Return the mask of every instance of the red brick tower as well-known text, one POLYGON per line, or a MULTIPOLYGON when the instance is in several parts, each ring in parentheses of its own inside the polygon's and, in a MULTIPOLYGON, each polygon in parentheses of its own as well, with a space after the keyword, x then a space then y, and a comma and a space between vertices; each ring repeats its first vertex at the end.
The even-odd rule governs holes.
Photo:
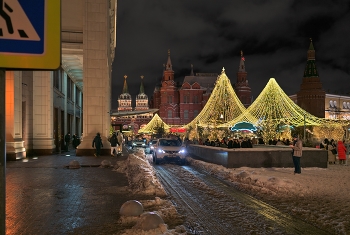
POLYGON ((179 109, 179 94, 178 89, 174 80, 174 70, 173 72, 170 56, 170 50, 168 50, 168 58, 164 72, 161 84, 160 91, 160 100, 159 115, 163 120, 165 122, 170 125, 176 125, 180 124, 179 109))
POLYGON ((319 77, 318 72, 316 68, 315 57, 315 52, 313 44, 311 38, 309 49, 307 52, 307 61, 301 86, 300 85, 300 90, 297 94, 297 104, 302 108, 308 112, 318 117, 323 118, 325 117, 325 92, 322 88, 322 84, 319 77))
POLYGON ((236 94, 242 103, 246 108, 250 105, 252 101, 251 94, 251 89, 249 86, 247 78, 247 73, 245 69, 245 63, 244 65, 245 59, 243 56, 243 52, 241 50, 241 58, 239 68, 237 74, 237 81, 235 85, 234 86, 236 94))

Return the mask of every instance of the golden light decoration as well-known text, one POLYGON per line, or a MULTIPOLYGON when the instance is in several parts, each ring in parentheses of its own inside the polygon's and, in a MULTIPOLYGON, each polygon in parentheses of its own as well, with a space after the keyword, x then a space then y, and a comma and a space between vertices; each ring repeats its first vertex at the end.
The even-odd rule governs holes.
POLYGON ((246 121, 258 126, 262 122, 268 120, 273 120, 273 123, 277 124, 282 123, 288 124, 294 126, 317 126, 321 125, 330 124, 346 125, 349 121, 339 120, 332 120, 323 118, 319 118, 309 113, 301 108, 290 99, 281 88, 273 77, 269 81, 263 90, 254 102, 239 116, 226 123, 218 126, 221 127, 229 127, 233 126, 236 122, 246 121))
POLYGON ((191 122, 184 126, 187 130, 190 127, 202 126, 205 127, 209 126, 213 127, 226 122, 234 119, 242 114, 246 109, 237 96, 233 88, 229 79, 225 73, 225 69, 223 68, 221 73, 218 77, 212 92, 206 104, 199 114, 194 118, 191 122))
POLYGON ((150 122, 145 126, 143 128, 139 129, 138 133, 151 133, 155 132, 156 129, 161 125, 163 125, 164 129, 167 130, 170 128, 158 115, 159 114, 155 114, 150 122))

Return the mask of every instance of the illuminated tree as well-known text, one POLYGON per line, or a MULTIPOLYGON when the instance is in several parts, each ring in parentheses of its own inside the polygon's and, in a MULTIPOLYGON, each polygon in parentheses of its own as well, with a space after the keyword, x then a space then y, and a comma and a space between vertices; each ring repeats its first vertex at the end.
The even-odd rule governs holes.
POLYGON ((342 126, 336 125, 329 125, 325 126, 317 126, 313 128, 313 133, 315 137, 322 140, 326 138, 330 139, 339 140, 343 140, 345 131, 344 130, 342 126))
POLYGON ((207 126, 214 127, 220 124, 224 123, 237 117, 243 113, 246 109, 237 96, 233 88, 229 79, 225 73, 224 67, 222 71, 218 77, 216 81, 215 86, 206 104, 200 113, 188 124, 184 127, 187 129, 191 126, 193 127, 198 126, 207 126))
POLYGON ((159 127, 163 126, 164 131, 166 132, 168 131, 170 127, 165 123, 163 121, 158 115, 159 114, 155 114, 150 122, 145 126, 138 131, 138 133, 153 133, 157 131, 155 130, 160 128, 159 127))
POLYGON ((258 126, 259 120, 270 120, 276 125, 281 122, 288 123, 293 126, 313 126, 326 125, 331 124, 346 125, 348 121, 338 120, 333 120, 321 118, 314 116, 301 108, 289 98, 279 86, 274 78, 271 78, 263 90, 254 102, 239 116, 224 124, 219 126, 228 127, 232 126, 236 123, 243 121, 249 122, 258 126))

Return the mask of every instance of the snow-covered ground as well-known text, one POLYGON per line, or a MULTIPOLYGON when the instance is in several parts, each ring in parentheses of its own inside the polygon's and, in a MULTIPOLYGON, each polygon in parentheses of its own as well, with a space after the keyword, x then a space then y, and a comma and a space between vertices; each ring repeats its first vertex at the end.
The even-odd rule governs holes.
MULTIPOLYGON (((251 168, 245 167, 230 169, 221 166, 200 161, 191 158, 187 158, 189 164, 222 179, 232 182, 235 186, 260 199, 284 212, 293 214, 305 220, 332 231, 336 234, 350 234, 350 166, 332 165, 325 169, 321 168, 303 168, 301 174, 293 175, 293 168, 251 168)), ((155 173, 150 163, 151 159, 150 155, 145 155, 142 150, 133 154, 130 154, 127 160, 114 167, 116 171, 127 173, 130 185, 133 191, 143 195, 154 195, 155 200, 140 201, 143 205, 146 211, 153 211, 162 217, 164 221, 177 220, 181 221, 181 215, 178 214, 174 206, 169 201, 161 199, 166 194, 155 173)), ((186 234, 183 226, 179 226, 174 229, 168 229, 168 225, 164 224, 155 229, 147 231, 143 231, 134 227, 125 231, 124 235, 135 234, 145 234, 149 235, 162 234, 186 234)), ((122 216, 119 223, 132 226, 137 224, 138 217, 128 217, 122 216)))

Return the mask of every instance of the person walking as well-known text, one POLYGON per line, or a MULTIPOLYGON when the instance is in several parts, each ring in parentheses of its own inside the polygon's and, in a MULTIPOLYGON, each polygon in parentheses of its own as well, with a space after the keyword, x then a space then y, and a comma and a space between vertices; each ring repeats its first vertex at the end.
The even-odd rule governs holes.
POLYGON ((298 137, 296 134, 294 137, 293 143, 294 144, 289 146, 292 148, 292 155, 294 167, 295 167, 294 174, 301 174, 301 171, 300 160, 302 156, 302 142, 298 137))
POLYGON ((97 134, 93 140, 92 145, 93 149, 95 146, 96 150, 96 151, 94 155, 96 157, 100 156, 100 151, 103 146, 101 136, 100 138, 100 133, 97 133, 97 134))
POLYGON ((117 133, 113 133, 112 137, 110 138, 111 150, 111 156, 114 157, 114 150, 117 154, 118 152, 118 140, 116 134, 117 133))
POLYGON ((70 132, 68 132, 65 136, 64 141, 65 139, 65 151, 67 151, 68 153, 70 141, 71 139, 70 132))
POLYGON ((345 146, 344 145, 344 141, 338 141, 337 147, 338 151, 338 157, 340 166, 341 165, 345 165, 346 157, 346 152, 347 150, 345 146))
POLYGON ((120 132, 118 132, 117 137, 119 148, 119 152, 117 153, 122 153, 123 147, 124 138, 122 133, 120 132))

